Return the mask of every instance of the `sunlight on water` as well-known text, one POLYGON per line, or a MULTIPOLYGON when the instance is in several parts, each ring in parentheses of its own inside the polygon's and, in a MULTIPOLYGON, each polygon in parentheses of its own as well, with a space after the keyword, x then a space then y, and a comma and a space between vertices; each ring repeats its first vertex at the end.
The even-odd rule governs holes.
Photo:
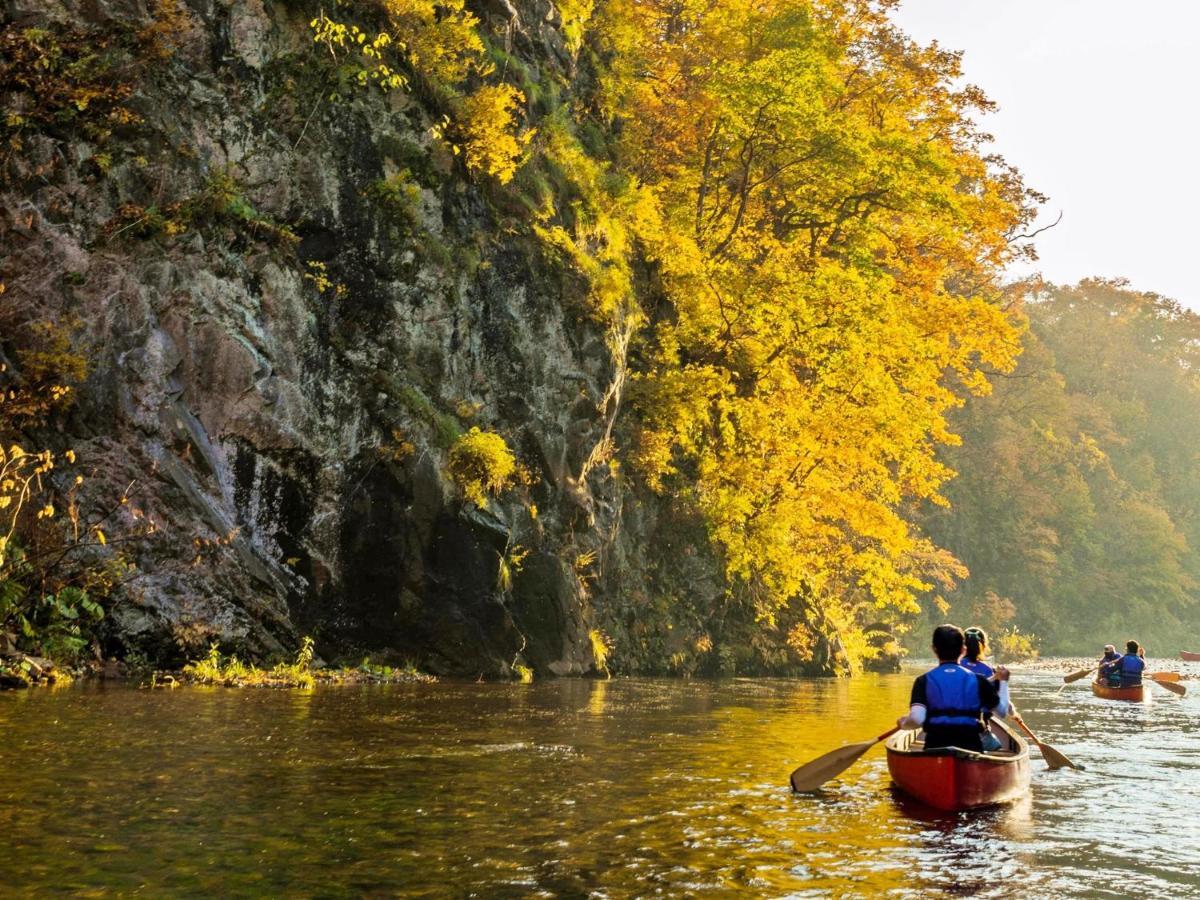
POLYGON ((881 749, 873 751, 838 781, 813 796, 793 796, 785 784, 790 769, 829 748, 886 731, 905 706, 912 675, 834 681, 560 681, 525 686, 457 684, 287 692, 216 690, 161 692, 91 688, 0 695, 1 826, 7 847, 0 859, 0 890, 175 894, 594 896, 664 895, 915 896, 945 891, 974 896, 1078 896, 1200 895, 1200 830, 1192 814, 1200 799, 1200 745, 1196 740, 1196 699, 1162 696, 1144 706, 1098 700, 1080 683, 1060 692, 1054 675, 1020 675, 1015 696, 1033 728, 1089 770, 1048 772, 1037 758, 1032 796, 1008 806, 970 814, 936 814, 893 792, 881 749))

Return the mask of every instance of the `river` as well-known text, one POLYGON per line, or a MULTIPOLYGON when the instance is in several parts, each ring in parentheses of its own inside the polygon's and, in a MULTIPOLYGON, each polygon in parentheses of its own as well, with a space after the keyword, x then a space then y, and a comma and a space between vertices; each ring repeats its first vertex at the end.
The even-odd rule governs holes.
POLYGON ((1129 896, 1200 897, 1200 753, 1196 699, 1160 694, 1152 704, 1126 704, 1092 698, 1086 681, 1066 687, 1051 673, 1016 676, 1013 697, 1040 736, 1088 768, 1050 772, 1036 758, 1031 798, 977 813, 937 814, 916 806, 891 790, 882 749, 875 750, 818 795, 793 796, 786 781, 792 767, 841 743, 868 738, 887 729, 905 706, 912 673, 841 680, 560 680, 527 685, 449 683, 288 691, 216 689, 151 690, 90 686, 0 694, 0 895, 291 896, 627 897, 632 896, 1129 896))

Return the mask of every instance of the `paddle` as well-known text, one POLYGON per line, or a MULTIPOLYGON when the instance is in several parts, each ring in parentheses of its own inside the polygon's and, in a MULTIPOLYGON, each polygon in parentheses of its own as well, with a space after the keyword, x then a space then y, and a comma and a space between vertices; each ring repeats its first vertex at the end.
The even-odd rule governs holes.
POLYGON ((1025 723, 1021 717, 1014 715, 1014 719, 1036 745, 1041 752, 1051 770, 1067 767, 1083 770, 1084 766, 1076 764, 1055 748, 1042 742, 1025 723))
POLYGON ((1153 681, 1154 683, 1167 690, 1180 696, 1186 696, 1187 690, 1184 685, 1165 680, 1161 680, 1154 675, 1151 675, 1149 680, 1153 681))
POLYGON ((1090 668, 1076 671, 1064 676, 1062 680, 1066 683, 1071 683, 1081 679, 1089 675, 1098 670, 1101 666, 1097 665, 1090 668))
POLYGON ((1146 677, 1157 681, 1178 682, 1183 679, 1179 673, 1173 672, 1155 672, 1153 673, 1149 673, 1146 677))
POLYGON ((894 727, 873 740, 847 745, 827 753, 799 767, 791 774, 790 779, 793 790, 797 792, 805 792, 815 790, 844 771, 875 745, 899 731, 899 727, 894 727))

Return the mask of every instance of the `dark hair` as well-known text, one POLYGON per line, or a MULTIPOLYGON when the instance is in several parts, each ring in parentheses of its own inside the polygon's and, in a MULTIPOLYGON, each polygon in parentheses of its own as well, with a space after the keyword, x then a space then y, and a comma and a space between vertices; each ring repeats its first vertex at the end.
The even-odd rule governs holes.
POLYGON ((1134 654, 1138 652, 1140 648, 1138 642, 1135 640, 1130 640, 1126 642, 1126 649, 1127 653, 1134 654))
POLYGON ((956 662, 961 657, 965 642, 964 632, 957 626, 950 624, 943 624, 934 629, 932 641, 933 647, 940 661, 956 662))
POLYGON ((966 655, 970 660, 975 661, 979 659, 988 644, 988 639, 985 631, 981 627, 973 626, 965 630, 965 643, 966 655))

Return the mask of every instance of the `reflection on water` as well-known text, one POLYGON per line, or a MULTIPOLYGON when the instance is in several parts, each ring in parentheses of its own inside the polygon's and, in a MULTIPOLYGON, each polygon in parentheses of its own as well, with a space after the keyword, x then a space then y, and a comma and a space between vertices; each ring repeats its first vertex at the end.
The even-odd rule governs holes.
POLYGON ((1031 798, 977 813, 938 814, 893 791, 879 749, 817 795, 793 796, 785 785, 791 768, 828 748, 882 733, 905 707, 912 676, 870 676, 849 681, 562 681, 523 686, 461 684, 321 689, 311 692, 196 690, 165 692, 88 688, 0 695, 0 826, 6 846, 0 857, 0 891, 242 895, 593 896, 736 894, 807 897, 873 895, 1071 896, 1200 895, 1200 830, 1192 813, 1200 801, 1200 755, 1193 698, 1137 705, 1094 699, 1084 683, 1059 692, 1055 676, 1023 675, 1016 695, 1030 725, 1089 770, 1049 772, 1037 761, 1031 798))

